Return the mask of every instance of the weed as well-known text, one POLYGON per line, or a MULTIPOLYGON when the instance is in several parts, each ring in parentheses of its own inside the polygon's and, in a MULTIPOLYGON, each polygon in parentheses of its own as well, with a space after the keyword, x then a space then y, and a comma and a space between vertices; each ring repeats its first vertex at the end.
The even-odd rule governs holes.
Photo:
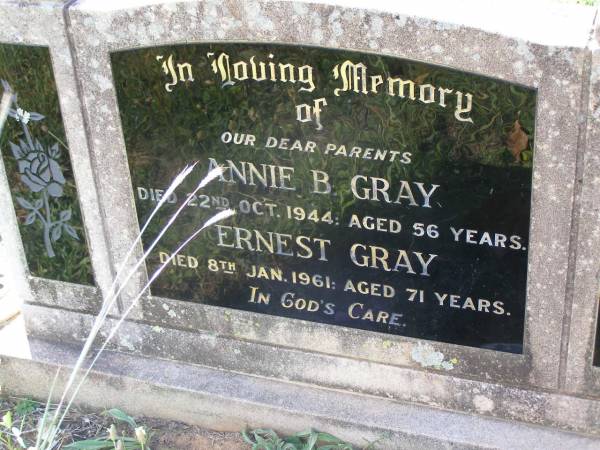
MULTIPOLYGON (((82 350, 71 372, 57 407, 51 412, 50 403, 58 377, 58 372, 51 387, 44 414, 39 423, 36 444, 33 450, 51 450, 57 448, 57 435, 65 418, 87 377, 103 351, 114 336, 131 311, 154 281, 179 253, 203 231, 214 224, 231 216, 236 212, 232 210, 224 210, 211 217, 177 247, 166 261, 160 266, 154 272, 132 301, 126 310, 104 338, 101 347, 76 383, 80 370, 84 369, 84 362, 110 311, 114 305, 121 292, 145 261, 147 257, 180 214, 188 205, 192 197, 189 196, 161 229, 159 234, 148 247, 142 257, 137 260, 129 270, 125 270, 127 261, 131 256, 148 224, 156 212, 152 213, 128 252, 126 257, 116 275, 111 290, 111 294, 104 302, 100 312, 95 319, 93 325, 82 350)), ((125 437, 114 441, 114 448, 124 450, 138 448, 145 450, 147 438, 145 429, 138 426, 135 430, 135 442, 125 437)), ((166 192, 172 192, 194 168, 194 164, 185 167, 173 181, 166 192)), ((202 179, 196 188, 194 194, 212 180, 222 174, 221 167, 211 170, 207 176, 202 179)), ((100 449, 112 447, 96 447, 91 444, 87 449, 100 449)), ((156 205, 155 212, 164 204, 163 200, 156 205)), ((165 202, 169 195, 164 195, 165 202)))
POLYGON ((10 450, 23 449, 27 448, 26 437, 29 434, 33 434, 34 430, 30 417, 33 412, 39 407, 39 403, 28 399, 21 399, 14 407, 6 409, 2 408, 0 410, 1 421, 0 422, 0 448, 10 450))
POLYGON ((287 437, 280 438, 275 431, 268 429, 257 429, 255 430, 242 432, 243 437, 246 442, 252 446, 252 450, 353 450, 352 445, 330 434, 316 431, 311 429, 297 433, 287 437))
MULTIPOLYGON (((275 431, 271 429, 257 429, 249 431, 247 430, 242 432, 243 440, 251 445, 253 450, 354 450, 355 448, 351 444, 340 439, 330 434, 309 429, 283 438, 279 437, 275 431)), ((371 442, 367 441, 367 445, 361 450, 376 450, 375 446, 382 441, 389 439, 390 435, 384 435, 376 440, 371 442)))
POLYGON ((119 409, 113 408, 104 413, 113 418, 118 424, 113 423, 107 430, 106 436, 75 442, 64 447, 65 450, 151 450, 147 444, 150 438, 148 430, 144 426, 139 426, 133 418, 119 409), (125 424, 133 437, 125 435, 122 429, 119 435, 119 428, 117 424, 121 425, 125 424))
POLYGON ((34 412, 39 405, 39 403, 30 399, 22 399, 14 408, 15 413, 20 416, 27 416, 34 412))

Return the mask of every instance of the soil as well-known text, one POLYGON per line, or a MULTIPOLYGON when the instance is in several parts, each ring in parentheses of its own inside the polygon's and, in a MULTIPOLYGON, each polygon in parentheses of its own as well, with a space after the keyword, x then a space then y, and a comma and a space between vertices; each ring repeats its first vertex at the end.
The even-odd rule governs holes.
MULTIPOLYGON (((150 432, 151 439, 149 443, 152 450, 250 450, 251 446, 244 442, 240 433, 230 433, 216 432, 178 422, 142 417, 135 417, 137 424, 146 427, 150 432)), ((85 412, 77 408, 71 408, 63 424, 59 438, 59 446, 52 450, 58 450, 75 441, 97 438, 103 438, 107 436, 107 430, 113 422, 118 425, 119 433, 134 437, 133 430, 125 425, 114 420, 106 414, 85 412)), ((28 400, 12 397, 8 398, 0 398, 0 422, 6 412, 12 411, 14 426, 19 427, 23 419, 22 436, 26 444, 33 445, 33 440, 35 436, 36 425, 43 415, 44 405, 28 400)), ((0 432, 4 431, 0 425, 0 432)))
POLYGON ((155 419, 143 419, 145 424, 157 433, 153 440, 152 449, 163 450, 238 450, 248 450, 252 447, 244 442, 240 433, 230 433, 216 432, 204 429, 200 427, 187 425, 182 423, 155 419))

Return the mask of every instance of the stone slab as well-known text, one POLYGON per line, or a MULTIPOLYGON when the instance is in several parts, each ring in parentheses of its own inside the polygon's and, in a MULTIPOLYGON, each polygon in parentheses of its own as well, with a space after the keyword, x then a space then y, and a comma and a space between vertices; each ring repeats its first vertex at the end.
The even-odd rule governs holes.
MULTIPOLYGON (((420 405, 509 420, 515 420, 600 436, 600 403, 583 397, 499 384, 489 381, 470 380, 421 370, 417 370, 364 360, 306 351, 253 341, 241 340, 205 331, 193 332, 160 327, 155 325, 126 321, 108 348, 158 360, 176 360, 269 379, 275 383, 279 380, 310 386, 364 394, 420 405)), ((28 305, 25 312, 27 327, 36 329, 38 337, 49 342, 83 342, 88 332, 93 316, 28 305)), ((106 337, 115 320, 108 320, 99 335, 106 337)))
MULTIPOLYGON (((200 366, 146 358, 106 351, 78 397, 78 404, 93 409, 119 407, 131 414, 181 421, 220 431, 239 431, 245 428, 269 427, 284 433, 290 433, 309 428, 327 431, 358 445, 365 445, 365 441, 379 440, 378 449, 497 449, 526 450, 569 448, 585 450, 600 448, 600 439, 546 428, 422 407, 389 400, 264 379, 200 366)), ((50 384, 59 365, 70 366, 77 357, 77 348, 43 341, 31 341, 32 360, 1 356, 0 379, 4 391, 12 395, 26 395, 45 400, 50 384)), ((57 386, 62 386, 69 374, 63 369, 57 386)))

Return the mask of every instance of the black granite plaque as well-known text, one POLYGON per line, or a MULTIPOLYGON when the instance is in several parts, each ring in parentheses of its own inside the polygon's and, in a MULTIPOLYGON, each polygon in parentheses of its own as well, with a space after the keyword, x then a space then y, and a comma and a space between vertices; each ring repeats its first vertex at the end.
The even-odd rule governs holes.
POLYGON ((138 217, 143 222, 174 176, 185 164, 198 160, 196 171, 170 200, 142 240, 147 246, 168 217, 210 168, 223 164, 226 173, 193 198, 188 209, 151 255, 148 265, 151 271, 206 218, 229 206, 239 213, 195 240, 152 286, 154 295, 324 323, 516 353, 522 353, 525 305, 536 91, 498 80, 398 58, 320 48, 241 43, 184 45, 122 51, 111 56, 138 217))
POLYGON ((64 130, 49 50, 45 47, 31 46, 0 43, 0 94, 8 103, 8 116, 0 128, 0 147, 12 195, 30 273, 35 276, 82 284, 94 284, 93 276, 69 154, 69 150, 64 130))

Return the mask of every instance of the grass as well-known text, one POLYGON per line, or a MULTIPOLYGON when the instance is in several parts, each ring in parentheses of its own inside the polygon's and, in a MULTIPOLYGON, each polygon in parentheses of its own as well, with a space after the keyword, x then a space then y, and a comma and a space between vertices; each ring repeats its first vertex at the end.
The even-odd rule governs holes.
MULTIPOLYGON (((133 417, 118 409, 111 409, 100 413, 73 408, 69 413, 58 436, 56 449, 73 450, 110 450, 118 446, 110 436, 126 437, 127 444, 124 449, 142 449, 135 435, 135 429, 141 427, 145 428, 147 439, 144 450, 206 450, 210 448, 234 450, 375 450, 387 440, 385 436, 374 442, 366 442, 363 446, 357 447, 330 434, 312 430, 307 430, 289 435, 280 434, 271 429, 262 429, 246 430, 240 433, 213 432, 197 426, 188 425, 175 421, 169 421, 145 417, 133 417)), ((34 445, 36 427, 44 413, 44 404, 25 398, 0 398, 0 419, 10 412, 13 424, 21 429, 21 437, 25 446, 34 445)), ((0 423, 0 447, 4 450, 14 450, 23 448, 13 439, 12 447, 4 441, 13 434, 0 423)))
MULTIPOLYGON (((311 429, 303 431, 287 436, 281 436, 271 429, 256 429, 242 432, 243 437, 245 442, 251 445, 252 450, 354 450, 358 448, 347 442, 331 434, 318 431, 311 429)), ((378 443, 386 440, 385 436, 375 441, 367 443, 361 450, 375 450, 378 443)))
MULTIPOLYGON (((20 435, 26 445, 34 445, 36 439, 37 427, 44 413, 44 404, 25 398, 9 397, 0 399, 0 418, 6 418, 8 413, 11 417, 11 426, 0 425, 0 442, 5 446, 1 448, 11 449, 10 445, 14 448, 22 448, 17 442, 11 429, 15 427, 20 431, 20 435), (12 444, 7 443, 12 439, 12 444)), ((90 413, 74 408, 66 418, 57 439, 58 444, 60 448, 73 442, 98 435, 107 427, 108 418, 100 414, 90 413)))

